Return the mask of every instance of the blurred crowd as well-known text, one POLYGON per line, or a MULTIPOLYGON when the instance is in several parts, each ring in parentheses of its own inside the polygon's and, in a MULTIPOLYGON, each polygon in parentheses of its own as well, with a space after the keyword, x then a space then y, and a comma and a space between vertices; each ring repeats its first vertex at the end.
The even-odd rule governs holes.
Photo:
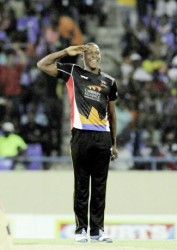
MULTIPOLYGON (((63 86, 61 81, 39 72, 35 63, 45 55, 64 48, 70 45, 77 45, 82 44, 86 41, 87 25, 84 17, 88 15, 91 17, 97 15, 99 7, 99 24, 103 26, 106 16, 100 7, 101 0, 92 1, 50 0, 37 0, 33 1, 29 0, 0 0, 0 121, 2 137, 4 133, 3 124, 7 122, 12 122, 9 133, 16 133, 23 139, 28 146, 33 145, 31 150, 28 155, 46 156, 57 155, 61 155, 62 109, 63 99, 62 101, 63 86), (34 150, 34 146, 38 148, 34 150)), ((0 147, 8 147, 12 140, 9 140, 8 145, 4 145, 4 140, 0 140, 0 147)), ((77 57, 72 57, 72 63, 77 62, 77 57)), ((5 157, 10 155, 0 152, 0 156, 5 157)), ((67 56, 61 61, 68 62, 67 56)), ((48 169, 49 167, 46 163, 44 168, 48 169)))
MULTIPOLYGON (((109 14, 104 7, 105 0, 44 0, 0 0, 0 124, 1 128, 0 145, 0 157, 14 157, 25 152, 29 156, 44 156, 61 155, 63 98, 63 82, 42 73, 36 68, 36 62, 46 54, 62 49, 70 45, 77 45, 89 41, 94 41, 94 36, 90 38, 87 29, 87 14, 91 19, 97 17, 99 26, 104 26, 109 14), (8 149, 14 143, 15 150, 8 156, 6 150, 2 151, 2 147, 8 149), (11 134, 16 134, 21 138, 13 137, 7 141, 3 139, 11 134)), ((126 6, 126 14, 124 18, 124 32, 118 47, 121 52, 121 59, 117 76, 118 83, 119 99, 116 111, 118 116, 118 144, 123 156, 177 156, 177 150, 177 27, 177 0, 143 0, 120 1, 116 2, 134 2, 130 8, 126 6), (132 13, 136 15, 135 19, 131 18, 132 13)), ((177 165, 172 162, 158 164, 158 169, 177 169, 177 165)), ((151 164, 137 163, 131 166, 132 169, 151 169, 151 164)), ((38 165, 38 168, 49 169, 49 164, 38 165)), ((33 169, 37 167, 26 163, 27 169, 33 169)), ((77 62, 77 57, 72 57, 69 62, 77 62)), ((69 61, 67 57, 63 59, 63 63, 69 61)), ((10 165, 5 161, 5 168, 10 165)))
MULTIPOLYGON (((121 56, 122 60, 120 64, 119 92, 120 100, 117 110, 118 116, 118 140, 123 147, 127 149, 127 155, 130 150, 133 156, 155 156, 160 157, 164 156, 169 158, 177 155, 177 1, 173 0, 160 0, 156 1, 151 0, 141 1, 137 1, 136 10, 137 20, 136 25, 132 25, 128 13, 125 22, 125 31, 121 41, 121 56)), ((164 163, 157 163, 158 169, 168 169, 177 170, 177 164, 172 162, 164 163)), ((137 163, 132 166, 133 169, 151 169, 151 164, 137 163)))

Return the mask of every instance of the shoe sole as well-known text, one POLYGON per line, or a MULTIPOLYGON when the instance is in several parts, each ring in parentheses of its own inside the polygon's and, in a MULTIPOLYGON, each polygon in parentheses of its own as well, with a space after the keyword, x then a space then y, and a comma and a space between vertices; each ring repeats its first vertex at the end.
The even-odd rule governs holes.
POLYGON ((110 239, 111 240, 105 240, 101 241, 99 240, 95 240, 91 239, 91 243, 112 243, 114 242, 110 239))
POLYGON ((88 240, 81 240, 77 241, 75 240, 76 243, 88 243, 88 240))

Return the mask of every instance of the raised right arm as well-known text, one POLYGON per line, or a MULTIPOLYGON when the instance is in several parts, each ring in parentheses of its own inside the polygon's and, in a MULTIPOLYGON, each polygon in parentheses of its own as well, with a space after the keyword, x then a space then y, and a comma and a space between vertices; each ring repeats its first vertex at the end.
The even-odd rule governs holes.
POLYGON ((88 46, 86 45, 81 45, 77 46, 71 46, 63 50, 56 52, 50 54, 46 56, 39 61, 37 63, 37 67, 44 72, 51 76, 56 77, 58 74, 56 63, 56 61, 57 61, 66 56, 74 56, 82 53, 87 50, 88 46))
POLYGON ((51 76, 56 77, 58 73, 56 63, 57 60, 59 60, 64 57, 68 55, 66 50, 65 49, 57 52, 55 52, 50 54, 46 56, 39 61, 37 63, 37 67, 42 71, 46 73, 51 76))

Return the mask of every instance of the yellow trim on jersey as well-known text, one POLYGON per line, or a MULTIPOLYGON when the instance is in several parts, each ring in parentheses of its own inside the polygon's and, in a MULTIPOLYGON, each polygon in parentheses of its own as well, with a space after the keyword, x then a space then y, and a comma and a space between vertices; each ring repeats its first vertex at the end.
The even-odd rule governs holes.
POLYGON ((80 114, 79 113, 81 122, 82 124, 86 124, 99 125, 103 125, 106 126, 107 122, 107 119, 105 118, 101 120, 99 117, 98 111, 93 107, 92 108, 90 114, 88 118, 88 119, 84 116, 80 114))

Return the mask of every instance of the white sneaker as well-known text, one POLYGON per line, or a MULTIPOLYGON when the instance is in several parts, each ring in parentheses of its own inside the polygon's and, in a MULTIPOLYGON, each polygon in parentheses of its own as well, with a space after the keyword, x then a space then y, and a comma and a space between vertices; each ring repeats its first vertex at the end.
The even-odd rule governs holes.
POLYGON ((76 234, 75 237, 75 241, 78 242, 84 243, 88 242, 87 235, 87 231, 86 233, 85 229, 82 229, 82 232, 80 234, 76 234))
POLYGON ((113 240, 105 235, 104 231, 100 230, 99 233, 99 235, 95 236, 90 236, 91 242, 95 243, 96 242, 101 242, 112 243, 113 241, 113 240))

